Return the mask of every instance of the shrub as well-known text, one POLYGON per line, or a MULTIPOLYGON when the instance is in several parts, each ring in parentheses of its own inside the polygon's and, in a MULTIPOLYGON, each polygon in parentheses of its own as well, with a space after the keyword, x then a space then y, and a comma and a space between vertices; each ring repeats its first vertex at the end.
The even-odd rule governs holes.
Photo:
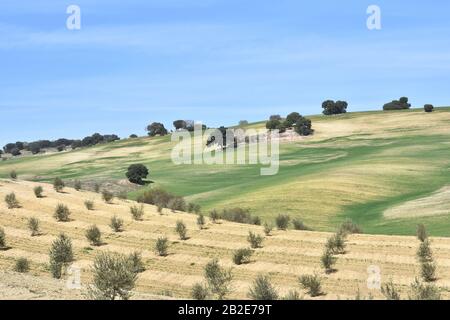
POLYGON ((428 113, 431 112, 433 112, 434 108, 434 106, 430 104, 425 104, 424 107, 424 111, 428 113))
POLYGON ((422 224, 418 224, 417 229, 417 238, 422 242, 424 242, 428 237, 428 235, 425 226, 422 224))
POLYGON ((80 180, 75 180, 74 183, 74 189, 78 191, 82 189, 82 185, 80 180))
POLYGON ((302 221, 298 219, 293 219, 292 223, 295 230, 310 230, 310 228, 309 228, 305 225, 304 225, 303 221, 302 221))
POLYGON ((58 238, 53 241, 49 254, 50 258, 50 270, 54 278, 60 279, 65 269, 69 263, 73 261, 73 257, 72 244, 71 240, 65 234, 60 234, 58 238))
POLYGON ((250 259, 253 254, 253 252, 251 249, 245 248, 244 248, 236 250, 233 254, 233 262, 237 265, 245 264, 250 262, 250 259))
POLYGON ((126 200, 128 199, 128 195, 127 192, 123 191, 121 192, 119 192, 117 196, 117 198, 122 200, 126 200))
POLYGON ((142 204, 138 207, 139 206, 134 206, 130 207, 130 211, 132 216, 134 220, 142 220, 142 218, 144 214, 144 206, 142 204))
POLYGON ((363 233, 361 227, 354 223, 351 219, 346 219, 341 225, 338 231, 339 234, 347 235, 350 234, 359 234, 363 233))
POLYGON ((0 249, 5 249, 6 247, 6 236, 3 228, 0 227, 0 249))
POLYGON ((57 221, 62 222, 67 222, 70 220, 69 217, 71 213, 67 206, 62 204, 58 204, 56 209, 55 210, 54 217, 57 221))
POLYGON ((265 223, 264 226, 264 232, 266 236, 270 236, 273 229, 273 226, 271 224, 265 223))
POLYGON ((209 290, 212 294, 217 296, 218 300, 223 300, 227 294, 231 293, 231 283, 233 278, 231 269, 225 269, 219 265, 218 259, 214 259, 208 263, 205 267, 204 272, 205 278, 207 282, 209 290))
POLYGON ((221 219, 228 221, 247 224, 252 224, 259 225, 260 221, 258 217, 254 217, 250 214, 248 209, 246 209, 235 207, 237 208, 225 209, 223 210, 220 216, 221 219))
POLYGON ((199 214, 197 218, 197 224, 200 230, 202 230, 204 227, 206 223, 203 214, 199 214))
POLYGON ((197 300, 206 300, 209 294, 208 288, 204 285, 200 283, 196 283, 192 288, 191 291, 191 295, 192 299, 197 300))
POLYGON ((247 239, 251 246, 251 248, 256 249, 261 247, 264 239, 264 237, 260 235, 258 235, 250 231, 249 232, 247 239))
POLYGON ((436 266, 435 263, 431 262, 423 262, 421 265, 421 273, 422 279, 426 282, 432 282, 436 280, 436 276, 435 274, 436 270, 436 266))
POLYGON ((109 204, 111 203, 114 197, 114 194, 111 192, 107 190, 103 190, 102 193, 102 197, 105 202, 109 204))
POLYGON ((89 290, 91 298, 99 300, 113 300, 120 298, 127 301, 131 296, 131 291, 134 289, 137 278, 137 274, 128 256, 116 253, 101 252, 95 257, 92 269, 93 275, 93 283, 89 290))
POLYGON ((303 300, 303 299, 302 295, 301 297, 298 291, 294 290, 290 290, 287 294, 287 295, 283 297, 283 300, 294 301, 299 300, 303 300))
POLYGON ((417 256, 420 262, 424 263, 426 262, 430 262, 433 260, 431 247, 430 246, 430 242, 427 238, 425 241, 421 242, 421 243, 417 252, 417 256))
POLYGON ((157 207, 157 211, 161 216, 163 213, 163 206, 160 204, 158 204, 157 207))
POLYGON ((185 211, 186 209, 186 205, 185 200, 181 197, 174 197, 169 200, 168 205, 167 203, 168 208, 172 210, 172 212, 179 211, 185 211))
POLYGON ((55 190, 55 191, 60 192, 62 192, 65 186, 65 184, 61 178, 58 177, 54 179, 53 186, 55 190))
POLYGON ((180 240, 186 240, 187 238, 187 228, 183 221, 179 220, 176 223, 176 227, 175 229, 179 236, 180 240))
POLYGON ((85 206, 87 210, 91 210, 90 211, 94 209, 94 202, 90 200, 86 200, 84 203, 85 206))
POLYGON ((140 252, 134 251, 136 252, 131 253, 128 257, 131 263, 132 269, 134 273, 140 273, 146 270, 143 262, 142 260, 142 256, 140 252))
POLYGON ((218 223, 216 222, 220 219, 220 215, 217 210, 216 211, 215 209, 211 211, 209 217, 210 215, 210 218, 213 223, 218 223))
POLYGON ((199 214, 201 213, 201 206, 197 204, 192 203, 188 203, 187 207, 187 211, 190 213, 194 213, 199 214))
POLYGON ((94 190, 97 194, 98 192, 99 194, 100 190, 101 187, 99 183, 95 183, 94 186, 94 190))
POLYGON ((318 275, 314 274, 316 275, 304 275, 299 278, 300 285, 301 285, 303 289, 307 290, 307 293, 312 297, 316 297, 322 295, 321 282, 321 280, 318 275))
POLYGON ((25 258, 21 257, 16 262, 14 269, 14 271, 21 273, 25 273, 29 271, 30 267, 29 265, 29 261, 25 258))
POLYGON ((145 165, 141 164, 133 164, 129 166, 127 171, 126 176, 130 182, 141 185, 145 184, 144 183, 143 179, 147 178, 149 171, 147 167, 145 165))
POLYGON ((248 297, 254 300, 263 300, 267 301, 272 300, 278 300, 278 295, 277 291, 270 281, 270 277, 263 275, 258 275, 254 281, 248 293, 248 297))
POLYGON ((337 258, 333 256, 333 255, 332 251, 327 248, 321 257, 321 263, 327 274, 335 271, 335 269, 333 268, 336 262, 337 258))
POLYGON ((392 281, 393 280, 389 280, 391 281, 381 286, 381 290, 382 294, 386 297, 387 300, 400 300, 400 295, 398 289, 397 289, 392 281))
POLYGON ((287 229, 289 226, 290 221, 290 217, 287 215, 280 214, 276 217, 275 222, 275 223, 278 229, 281 230, 287 230, 287 229))
POLYGON ((32 217, 28 219, 28 227, 31 232, 31 236, 36 236, 40 234, 40 223, 38 219, 34 217, 32 217))
POLYGON ((111 218, 110 225, 111 229, 115 232, 122 232, 123 230, 123 220, 119 218, 115 215, 111 218))
POLYGON ((9 177, 13 180, 16 180, 17 178, 17 174, 15 170, 12 170, 9 175, 11 176, 9 177))
POLYGON ((137 201, 143 203, 154 205, 160 205, 166 208, 168 208, 168 203, 175 195, 172 194, 160 188, 152 188, 152 189, 143 193, 138 197, 137 201))
POLYGON ((16 197, 15 193, 11 193, 5 196, 5 201, 7 205, 8 209, 20 208, 20 205, 16 197))
POLYGON ((85 235, 86 235, 86 237, 92 245, 96 246, 100 246, 102 242, 101 241, 101 232, 97 226, 96 225, 92 225, 92 226, 88 228, 85 235))
POLYGON ((331 237, 327 240, 326 247, 332 254, 344 254, 346 245, 345 243, 345 239, 343 235, 339 233, 336 233, 331 237))
POLYGON ((34 189, 34 193, 36 197, 37 198, 41 198, 43 197, 42 192, 43 194, 43 187, 41 186, 36 186, 34 189))
POLYGON ((416 277, 415 281, 411 285, 411 290, 409 295, 409 299, 412 300, 440 300, 441 298, 440 290, 436 286, 429 284, 422 284, 416 277))
POLYGON ((158 255, 161 256, 167 256, 168 252, 168 239, 165 237, 159 237, 156 242, 155 246, 155 250, 158 255))

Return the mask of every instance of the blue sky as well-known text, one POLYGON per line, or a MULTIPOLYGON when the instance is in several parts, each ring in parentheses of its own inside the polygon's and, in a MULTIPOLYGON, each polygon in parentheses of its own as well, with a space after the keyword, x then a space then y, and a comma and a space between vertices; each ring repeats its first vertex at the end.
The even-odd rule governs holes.
POLYGON ((384 1, 347 0, 343 1, 255 0, 75 0, 71 1, 51 0, 30 1, 1 0, 0 7, 0 145, 11 141, 61 138, 79 138, 95 132, 118 134, 123 137, 133 133, 143 135, 145 126, 152 121, 164 122, 168 127, 177 118, 200 120, 211 126, 234 124, 243 119, 251 121, 266 119, 270 114, 286 114, 294 110, 306 115, 320 113, 322 100, 343 99, 349 101, 349 111, 380 109, 383 103, 404 95, 408 96, 415 107, 430 103, 450 106, 450 2, 441 0, 431 2, 394 0, 384 1), (80 5, 82 15, 82 29, 77 31, 66 30, 66 7, 71 4, 80 5), (366 8, 372 4, 380 5, 382 16, 382 30, 370 32, 366 27, 366 8))

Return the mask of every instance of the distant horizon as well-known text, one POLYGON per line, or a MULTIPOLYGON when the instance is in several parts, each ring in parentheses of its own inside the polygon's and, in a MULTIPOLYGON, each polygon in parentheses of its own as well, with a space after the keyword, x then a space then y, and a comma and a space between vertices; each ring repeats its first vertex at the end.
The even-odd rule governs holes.
MULTIPOLYGON (((144 130, 142 134, 138 132, 131 133, 122 135, 115 132, 108 132, 92 131, 91 133, 87 133, 79 137, 63 137, 39 138, 31 140, 12 140, 5 143, 0 144, 0 150, 8 143, 23 142, 27 143, 42 140, 46 140, 53 141, 64 138, 72 140, 81 140, 86 137, 96 133, 103 134, 101 135, 117 134, 121 140, 130 138, 130 135, 135 134, 140 138, 148 137, 147 131, 144 130)), ((349 110, 345 113, 340 115, 356 113, 377 112, 383 112, 382 109, 370 109, 366 110, 349 110)), ((238 122, 232 124, 208 125, 207 123, 201 122, 211 128, 217 128, 220 126, 224 126, 230 128, 238 125, 238 122)), ((316 117, 318 116, 331 117, 340 116, 338 115, 325 115, 322 113, 315 113, 313 114, 302 114, 303 116, 308 117, 316 117)), ((267 121, 270 115, 274 115, 278 113, 273 113, 269 115, 268 114, 267 119, 258 120, 254 120, 242 119, 238 121, 247 120, 251 126, 251 124, 259 123, 267 121)), ((422 110, 423 107, 412 106, 411 108, 403 110, 390 111, 383 111, 389 113, 390 112, 402 112, 410 110, 422 110)), ((173 121, 169 123, 163 123, 165 127, 168 131, 175 131, 173 125, 173 121)), ((446 105, 438 106, 434 105, 434 109, 446 108, 450 108, 450 105, 446 105)), ((283 119, 287 114, 280 114, 283 119)), ((191 119, 173 119, 176 120, 193 120, 191 119)), ((161 122, 156 120, 152 122, 161 122)), ((295 110, 291 111, 295 113, 295 110)))
POLYGON ((212 127, 234 125, 241 120, 260 121, 272 114, 284 115, 295 111, 307 116, 321 113, 321 102, 328 99, 349 101, 349 112, 380 110, 385 103, 406 95, 415 107, 430 103, 436 106, 450 104, 450 44, 449 1, 437 0, 432 3, 380 0, 375 2, 351 0, 341 3, 330 0, 307 3, 291 0, 276 3, 268 1, 208 0, 130 0, 126 2, 106 0, 62 2, 57 0, 23 1, 4 0, 0 5, 0 114, 2 119, 0 146, 10 142, 65 138, 78 139, 96 132, 128 136, 132 134, 144 135, 146 125, 152 122, 163 122, 169 129, 174 119, 199 120, 212 127), (381 13, 381 30, 370 30, 367 26, 369 5, 378 5, 381 13), (80 30, 70 30, 66 23, 70 15, 66 11, 71 3, 80 7, 80 30))

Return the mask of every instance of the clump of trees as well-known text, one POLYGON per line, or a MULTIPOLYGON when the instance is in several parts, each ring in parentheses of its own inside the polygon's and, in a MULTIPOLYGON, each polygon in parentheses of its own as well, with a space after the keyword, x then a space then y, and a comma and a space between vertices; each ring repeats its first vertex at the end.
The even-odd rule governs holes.
POLYGON ((306 136, 313 134, 312 124, 310 120, 302 116, 297 112, 293 112, 288 115, 284 121, 282 119, 279 115, 275 115, 271 116, 269 120, 266 123, 266 128, 269 130, 277 130, 281 133, 285 132, 287 128, 293 128, 299 135, 306 136))
POLYGON ((21 155, 21 151, 25 150, 29 151, 33 154, 39 154, 43 149, 56 148, 60 152, 64 150, 70 146, 74 149, 82 147, 92 146, 98 144, 103 143, 107 143, 115 141, 121 139, 115 134, 102 135, 98 133, 94 133, 93 135, 85 137, 81 140, 75 140, 63 138, 58 139, 53 141, 47 140, 41 140, 29 142, 23 142, 9 143, 4 146, 3 149, 5 153, 9 153, 15 156, 21 155))
POLYGON ((263 301, 277 300, 279 296, 276 288, 272 284, 268 275, 258 275, 252 284, 248 293, 248 297, 254 300, 265 300, 263 301))
POLYGON ((325 115, 332 115, 346 113, 347 111, 348 103, 345 101, 341 101, 327 100, 322 103, 323 113, 325 115))
POLYGON ((54 278, 60 279, 68 265, 72 262, 74 258, 73 253, 71 240, 64 234, 60 234, 57 239, 53 241, 49 254, 50 260, 50 269, 51 273, 54 278))
POLYGON ((154 122, 147 126, 148 135, 151 137, 158 136, 156 135, 163 136, 164 136, 168 134, 168 132, 167 130, 162 123, 156 122, 154 122))
POLYGON ((431 104, 425 104, 424 107, 424 111, 428 113, 433 112, 434 108, 435 107, 431 104))
POLYGON ((383 110, 387 111, 390 110, 396 110, 409 109, 411 106, 410 102, 409 104, 408 101, 409 99, 406 97, 402 97, 398 100, 394 100, 388 103, 387 103, 383 106, 383 110))
POLYGON ((145 184, 144 183, 143 179, 147 178, 149 171, 147 167, 145 165, 141 164, 133 164, 129 166, 127 171, 126 176, 130 182, 135 183, 141 185, 145 184))

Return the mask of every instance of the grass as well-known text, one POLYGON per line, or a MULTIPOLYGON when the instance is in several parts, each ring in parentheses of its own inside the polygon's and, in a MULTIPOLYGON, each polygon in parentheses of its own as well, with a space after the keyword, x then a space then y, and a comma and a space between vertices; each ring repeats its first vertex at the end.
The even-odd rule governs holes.
MULTIPOLYGON (((6 178, 11 170, 15 169, 23 179, 47 182, 58 176, 67 179, 92 180, 113 180, 124 179, 127 167, 134 163, 143 163, 149 167, 151 180, 156 182, 128 195, 132 199, 145 189, 157 185, 201 205, 204 211, 235 206, 249 208, 252 214, 271 222, 280 213, 289 214, 292 218, 297 217, 314 230, 333 231, 336 225, 347 218, 351 218, 363 227, 365 232, 384 234, 414 234, 417 221, 423 222, 434 236, 450 236, 450 229, 442 226, 449 225, 450 215, 430 216, 417 218, 387 219, 384 215, 385 210, 412 200, 425 197, 450 184, 450 155, 449 140, 450 108, 436 108, 435 112, 426 115, 422 110, 395 111, 387 113, 379 111, 350 113, 336 116, 311 116, 316 131, 314 136, 300 141, 284 143, 280 146, 280 170, 276 176, 260 176, 260 166, 198 165, 174 166, 169 156, 173 145, 169 136, 163 137, 129 139, 65 153, 16 159, 0 162, 0 177, 6 178)), ((264 122, 250 124, 248 128, 264 128, 264 122)))

